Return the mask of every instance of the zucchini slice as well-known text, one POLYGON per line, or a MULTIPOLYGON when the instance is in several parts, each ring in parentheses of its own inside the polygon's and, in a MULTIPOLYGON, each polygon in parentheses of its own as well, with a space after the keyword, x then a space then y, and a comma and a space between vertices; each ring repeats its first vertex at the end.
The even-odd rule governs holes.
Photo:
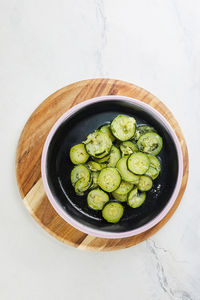
POLYGON ((85 163, 88 159, 89 157, 88 153, 87 153, 84 145, 82 144, 78 144, 71 147, 70 152, 70 158, 73 164, 81 164, 85 163))
POLYGON ((112 195, 114 199, 120 201, 121 202, 125 202, 127 200, 128 194, 119 194, 114 191, 113 193, 112 191, 112 195))
POLYGON ((100 164, 96 162, 92 161, 89 161, 86 165, 90 171, 100 171, 102 168, 100 164))
POLYGON ((161 164, 159 159, 156 157, 152 155, 148 154, 148 157, 150 161, 150 166, 154 168, 159 172, 160 172, 161 168, 161 164))
POLYGON ((129 193, 133 188, 133 184, 125 181, 121 181, 120 185, 119 186, 115 191, 117 193, 122 195, 125 194, 129 193))
POLYGON ((99 129, 100 131, 106 133, 108 135, 112 142, 116 139, 115 138, 112 133, 110 128, 110 124, 104 124, 106 125, 102 125, 99 129))
POLYGON ((136 187, 135 189, 134 189, 129 193, 128 198, 128 205, 133 208, 137 208, 141 206, 144 202, 146 197, 146 193, 144 192, 140 193, 139 195, 138 190, 136 187))
POLYGON ((107 155, 102 158, 98 158, 94 157, 93 159, 98 163, 100 164, 108 162, 109 158, 110 158, 110 154, 107 155))
POLYGON ((112 167, 110 167, 102 169, 99 175, 98 180, 98 184, 104 191, 108 192, 112 192, 118 188, 121 182, 121 178, 120 174, 117 169, 112 167))
POLYGON ((148 132, 156 132, 156 131, 153 127, 145 125, 139 125, 136 129, 135 133, 134 140, 138 141, 139 138, 144 134, 148 132))
POLYGON ((87 139, 83 142, 86 146, 86 151, 87 151, 89 155, 96 157, 101 158, 107 155, 110 151, 112 144, 112 142, 108 135, 100 131, 95 131, 95 132, 88 135, 87 139))
POLYGON ((133 153, 128 159, 127 166, 128 164, 128 169, 132 172, 138 175, 142 175, 146 173, 146 172, 149 168, 150 164, 150 161, 148 157, 145 153, 137 152, 138 153, 133 153))
POLYGON ((124 212, 124 208, 120 203, 114 202, 109 202, 109 203, 105 205, 102 211, 102 215, 104 219, 108 222, 113 223, 118 223, 122 217, 124 212))
POLYGON ((113 146, 112 145, 111 150, 108 162, 107 161, 107 166, 110 167, 115 167, 117 163, 121 157, 121 155, 120 151, 117 147, 113 146))
POLYGON ((87 196, 87 200, 88 206, 94 210, 102 210, 105 204, 105 203, 109 201, 109 197, 108 194, 103 191, 99 189, 93 189, 93 190, 89 192, 87 196))
POLYGON ((128 156, 125 156, 123 157, 117 162, 116 167, 119 171, 121 175, 122 179, 123 180, 134 184, 138 184, 139 182, 140 176, 134 174, 129 171, 127 167, 128 156))
POLYGON ((150 166, 146 173, 144 174, 148 176, 149 176, 154 180, 158 177, 159 173, 158 170, 157 170, 153 167, 150 166))
POLYGON ((86 178, 83 178, 79 179, 76 183, 74 189, 75 187, 75 191, 77 195, 84 195, 84 193, 90 186, 92 181, 91 179, 88 183, 85 179, 86 178))
POLYGON ((74 187, 76 183, 76 182, 81 179, 83 178, 85 181, 87 186, 88 182, 89 184, 90 178, 90 173, 87 167, 83 165, 78 165, 74 167, 71 172, 71 182, 74 187))
POLYGON ((136 123, 135 119, 126 115, 119 115, 112 121, 111 125, 111 129, 112 133, 118 140, 122 141, 126 141, 133 137, 135 133, 135 129, 136 123))
POLYGON ((134 143, 130 141, 124 141, 126 142, 122 142, 120 145, 120 149, 123 155, 129 155, 135 152, 136 152, 140 151, 138 150, 138 146, 134 143))
POLYGON ((137 143, 137 144, 139 148, 141 152, 142 151, 149 154, 153 155, 157 155, 161 150, 163 145, 163 141, 162 139, 157 133, 153 132, 150 132, 143 134, 139 139, 137 143))
POLYGON ((98 177, 100 173, 101 172, 93 171, 95 172, 91 172, 92 182, 92 186, 91 184, 90 189, 97 188, 98 186, 98 177))
POLYGON ((153 183, 152 179, 148 176, 143 175, 143 176, 140 177, 140 180, 137 186, 140 191, 148 191, 152 188, 153 184, 153 183))

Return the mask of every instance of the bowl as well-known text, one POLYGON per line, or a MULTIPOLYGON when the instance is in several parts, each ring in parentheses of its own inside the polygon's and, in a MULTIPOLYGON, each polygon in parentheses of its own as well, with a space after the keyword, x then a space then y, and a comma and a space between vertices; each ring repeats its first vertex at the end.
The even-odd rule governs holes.
POLYGON ((50 131, 45 142, 42 154, 41 169, 43 182, 45 191, 50 202, 58 214, 67 222, 77 229, 88 234, 103 238, 123 238, 139 234, 151 228, 163 219, 173 205, 179 192, 182 180, 183 172, 183 161, 181 148, 178 139, 169 123, 158 111, 141 101, 129 97, 113 96, 102 96, 85 101, 75 106, 66 112, 59 118, 50 131), (89 208, 85 196, 77 196, 71 184, 70 175, 73 165, 70 160, 69 155, 70 147, 83 141, 87 136, 101 125, 115 118, 119 114, 125 114, 132 116, 136 119, 137 124, 147 124, 153 126, 163 138, 163 148, 158 155, 162 162, 162 169, 160 174, 154 182, 153 188, 147 194, 146 200, 142 206, 136 209, 131 208, 127 206, 123 217, 118 224, 111 224, 102 219, 101 212, 95 211, 89 208))

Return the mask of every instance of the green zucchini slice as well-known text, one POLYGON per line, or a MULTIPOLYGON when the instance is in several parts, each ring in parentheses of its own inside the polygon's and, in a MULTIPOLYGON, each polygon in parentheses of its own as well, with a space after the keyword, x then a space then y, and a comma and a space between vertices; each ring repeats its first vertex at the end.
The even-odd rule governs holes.
POLYGON ((133 184, 125 181, 121 181, 120 186, 114 191, 117 193, 123 195, 129 193, 133 188, 133 184))
POLYGON ((128 164, 128 169, 132 172, 138 175, 142 175, 146 173, 146 172, 149 168, 150 164, 150 161, 148 157, 145 153, 137 152, 138 153, 133 153, 128 159, 127 166, 128 164))
POLYGON ((93 189, 93 190, 89 192, 87 196, 87 200, 88 206, 94 210, 102 210, 105 204, 105 203, 109 201, 109 197, 108 194, 103 191, 99 189, 93 189))
POLYGON ((91 178, 89 182, 86 181, 85 178, 82 178, 78 180, 75 184, 75 191, 77 195, 84 195, 84 192, 89 189, 90 186, 92 181, 91 178))
POLYGON ((153 183, 152 179, 148 176, 143 175, 143 176, 140 177, 140 180, 137 186, 140 191, 148 191, 152 188, 153 184, 153 183))
POLYGON ((106 124, 102 126, 99 128, 100 131, 106 133, 108 135, 112 142, 116 139, 115 138, 112 133, 110 128, 110 124, 106 124))
POLYGON ((135 119, 126 115, 119 115, 112 121, 111 125, 111 129, 112 133, 118 140, 122 141, 126 141, 133 137, 135 133, 135 129, 136 123, 135 119))
POLYGON ((127 200, 128 194, 119 194, 114 191, 113 193, 112 191, 112 195, 114 199, 121 202, 125 202, 127 200))
POLYGON ((96 162, 92 161, 89 161, 86 165, 90 171, 100 171, 102 168, 100 164, 96 162))
POLYGON ((100 173, 101 172, 93 171, 95 172, 91 172, 92 182, 92 186, 91 184, 90 189, 97 188, 98 186, 98 177, 100 173))
POLYGON ((112 192, 118 188, 121 182, 121 178, 120 174, 117 169, 112 167, 110 167, 102 169, 99 175, 98 180, 98 184, 104 191, 108 192, 112 192))
POLYGON ((139 195, 138 190, 136 187, 135 189, 134 189, 129 193, 128 198, 128 205, 133 208, 137 208, 141 206, 144 202, 146 197, 146 193, 144 192, 140 193, 139 195))
POLYGON ((84 145, 82 144, 78 144, 71 147, 70 152, 70 158, 73 164, 81 164, 85 163, 88 159, 89 157, 88 153, 87 153, 84 145))
POLYGON ((107 155, 110 151, 112 144, 112 142, 108 135, 100 131, 95 131, 95 132, 88 135, 87 139, 83 142, 86 146, 86 151, 87 151, 89 155, 96 157, 101 158, 107 155))
POLYGON ((83 178, 85 181, 87 186, 88 182, 89 184, 90 178, 90 173, 87 167, 83 165, 78 165, 74 167, 71 172, 71 182, 74 187, 76 183, 76 182, 81 179, 83 178))
POLYGON ((109 202, 109 203, 105 205, 102 211, 102 215, 105 220, 110 223, 118 223, 122 217, 124 212, 124 208, 120 203, 114 202, 109 202))
POLYGON ((109 155, 109 160, 107 162, 107 166, 110 167, 115 167, 117 163, 121 157, 121 155, 120 151, 117 147, 113 146, 111 148, 110 157, 109 155))
POLYGON ((153 132, 150 132, 143 134, 139 139, 137 143, 137 144, 140 150, 141 151, 155 156, 156 155, 161 151, 163 145, 163 141, 162 139, 157 133, 153 132))
POLYGON ((123 180, 134 184, 138 184, 139 182, 140 176, 134 174, 129 171, 127 167, 128 156, 125 156, 123 157, 117 162, 116 167, 119 171, 121 175, 122 179, 123 180))
POLYGON ((110 158, 110 154, 107 155, 101 158, 97 158, 95 157, 93 158, 96 162, 100 164, 108 162, 109 158, 110 158))
POLYGON ((148 176, 149 176, 154 180, 158 177, 159 173, 158 170, 157 170, 153 167, 150 166, 146 173, 144 174, 148 176))
POLYGON ((122 142, 120 145, 120 149, 123 155, 129 155, 135 152, 136 152, 140 151, 138 150, 138 146, 134 143, 130 141, 124 141, 126 142, 122 142))
POLYGON ((139 125, 136 129, 134 139, 136 141, 138 141, 140 137, 144 134, 148 132, 156 132, 156 131, 153 127, 145 125, 139 125))
POLYGON ((156 157, 152 155, 148 154, 148 157, 150 161, 150 166, 154 168, 159 172, 160 172, 161 168, 161 164, 159 159, 156 157))

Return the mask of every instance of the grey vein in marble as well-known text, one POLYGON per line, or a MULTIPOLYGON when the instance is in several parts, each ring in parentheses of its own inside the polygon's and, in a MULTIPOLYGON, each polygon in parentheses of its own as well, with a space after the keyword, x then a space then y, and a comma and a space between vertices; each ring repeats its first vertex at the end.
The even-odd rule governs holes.
POLYGON ((106 74, 105 73, 103 69, 103 51, 107 43, 107 38, 106 34, 107 28, 107 23, 104 11, 104 1, 102 0, 97 0, 95 1, 96 5, 96 12, 97 20, 99 20, 101 28, 100 41, 100 45, 96 51, 96 57, 97 69, 99 76, 105 77, 106 74))
MULTIPOLYGON (((156 274, 161 288, 164 292, 168 294, 169 298, 175 300, 194 300, 188 292, 184 290, 173 290, 170 286, 168 281, 167 276, 165 273, 165 271, 161 261, 159 257, 158 251, 162 250, 164 253, 168 253, 169 251, 163 248, 158 246, 153 239, 149 239, 146 241, 146 245, 147 247, 150 251, 155 261, 156 265, 156 274)), ((176 261, 179 262, 181 261, 176 261)))

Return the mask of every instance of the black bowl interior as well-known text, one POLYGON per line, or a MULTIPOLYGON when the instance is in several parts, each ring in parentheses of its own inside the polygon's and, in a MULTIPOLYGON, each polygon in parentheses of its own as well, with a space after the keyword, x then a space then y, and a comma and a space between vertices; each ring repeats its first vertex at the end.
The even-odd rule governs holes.
POLYGON ((90 105, 82 108, 69 117, 56 131, 51 141, 47 155, 47 178, 51 191, 59 206, 69 214, 73 218, 79 222, 92 228, 103 231, 116 232, 123 232, 135 229, 147 223, 157 216, 161 212, 168 202, 172 194, 177 180, 178 170, 178 158, 176 148, 171 135, 161 122, 151 113, 137 106, 133 103, 121 101, 109 100, 90 104, 90 105), (162 164, 162 169, 160 175, 154 182, 152 190, 147 192, 147 196, 143 205, 136 209, 130 208, 125 203, 125 212, 123 217, 118 224, 110 224, 103 220, 100 212, 95 211, 87 207, 86 196, 77 196, 71 184, 70 175, 73 165, 69 158, 69 151, 72 146, 81 142, 86 139, 87 135, 95 130, 101 125, 115 118, 119 114, 126 114, 135 118, 138 125, 141 124, 147 124, 153 126, 158 132, 162 136, 164 145, 162 150, 158 156, 161 160, 162 164))

